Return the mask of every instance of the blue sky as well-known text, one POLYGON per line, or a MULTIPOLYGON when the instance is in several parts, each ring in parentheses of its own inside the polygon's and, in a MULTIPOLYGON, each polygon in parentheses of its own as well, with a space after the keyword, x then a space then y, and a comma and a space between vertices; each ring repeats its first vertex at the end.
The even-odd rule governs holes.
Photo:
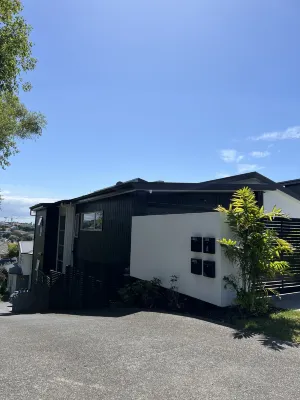
POLYGON ((26 18, 33 26, 32 39, 35 43, 34 54, 39 60, 36 70, 28 76, 34 86, 32 92, 21 97, 29 108, 42 111, 48 118, 48 128, 39 140, 20 143, 20 153, 11 159, 11 166, 1 173, 0 185, 4 198, 0 215, 28 216, 28 206, 39 201, 72 197, 136 177, 152 180, 185 181, 196 182, 221 176, 256 170, 275 180, 299 178, 300 110, 299 78, 300 64, 299 38, 300 34, 299 18, 300 6, 299 1, 217 0, 204 1, 198 0, 85 0, 24 0, 26 18))

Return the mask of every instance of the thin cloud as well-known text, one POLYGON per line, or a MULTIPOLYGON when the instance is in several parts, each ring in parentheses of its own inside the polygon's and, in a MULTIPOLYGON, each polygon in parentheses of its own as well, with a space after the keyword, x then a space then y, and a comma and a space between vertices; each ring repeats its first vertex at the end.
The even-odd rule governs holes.
POLYGON ((4 193, 1 203, 1 207, 0 218, 13 216, 18 217, 22 217, 22 218, 30 216, 30 212, 29 207, 39 203, 51 203, 59 200, 54 198, 40 197, 32 197, 13 195, 5 195, 4 193))
POLYGON ((287 129, 283 131, 277 131, 265 133, 261 134, 263 135, 255 136, 254 136, 249 139, 256 141, 261 141, 259 140, 268 141, 287 140, 296 139, 300 139, 300 126, 295 126, 287 129))
POLYGON ((258 158, 264 158, 270 156, 271 153, 268 151, 251 151, 253 152, 249 153, 251 157, 258 158))
POLYGON ((239 154, 237 150, 233 149, 224 149, 220 151, 220 156, 223 161, 226 162, 230 163, 231 162, 240 162, 244 157, 243 155, 239 154))
POLYGON ((263 167, 260 166, 256 164, 239 164, 238 163, 237 168, 238 173, 243 173, 255 171, 262 169, 263 167))

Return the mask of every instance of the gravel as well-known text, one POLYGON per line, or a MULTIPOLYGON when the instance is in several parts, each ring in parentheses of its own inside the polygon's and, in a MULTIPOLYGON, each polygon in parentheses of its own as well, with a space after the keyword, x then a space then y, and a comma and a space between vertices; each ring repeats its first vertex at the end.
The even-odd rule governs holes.
POLYGON ((300 365, 300 349, 258 336, 237 339, 242 336, 230 328, 190 317, 151 312, 135 312, 128 310, 123 313, 104 313, 100 315, 50 314, 18 315, 3 314, 0 318, 1 346, 0 387, 0 397, 6 400, 15 399, 33 400, 42 399, 135 399, 167 400, 185 399, 300 399, 299 369, 300 365))

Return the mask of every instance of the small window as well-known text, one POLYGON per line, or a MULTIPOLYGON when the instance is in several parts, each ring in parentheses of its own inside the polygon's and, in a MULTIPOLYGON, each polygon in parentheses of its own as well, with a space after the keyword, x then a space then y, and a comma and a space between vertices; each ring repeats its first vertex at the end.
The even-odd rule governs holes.
POLYGON ((88 230, 93 231, 97 230, 98 231, 102 231, 103 227, 103 211, 97 211, 99 212, 86 213, 82 214, 81 223, 81 230, 88 230))
POLYGON ((80 215, 78 214, 75 215, 75 220, 74 235, 77 239, 79 232, 80 215))
POLYGON ((43 217, 39 217, 38 224, 38 228, 39 236, 42 236, 43 230, 43 217))

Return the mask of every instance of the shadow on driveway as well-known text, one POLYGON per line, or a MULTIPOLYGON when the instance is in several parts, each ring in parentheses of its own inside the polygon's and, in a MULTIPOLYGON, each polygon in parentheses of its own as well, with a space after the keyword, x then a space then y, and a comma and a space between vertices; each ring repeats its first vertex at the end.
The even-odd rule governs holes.
MULTIPOLYGON (((122 318, 136 313, 143 312, 177 315, 183 317, 196 319, 219 325, 226 326, 234 330, 232 334, 233 339, 238 339, 238 340, 254 338, 262 345, 274 351, 282 351, 288 348, 300 348, 299 344, 274 338, 265 334, 252 331, 249 329, 238 329, 226 319, 222 318, 214 312, 210 313, 211 310, 206 310, 207 312, 200 311, 201 315, 192 313, 176 311, 170 311, 155 309, 132 308, 128 308, 109 308, 99 309, 81 310, 54 310, 41 313, 39 314, 61 314, 79 316, 88 316, 110 318, 122 318)), ((1 312, 4 310, 0 308, 0 317, 5 316, 11 316, 18 315, 9 311, 1 312)))
POLYGON ((281 351, 286 349, 287 348, 300 348, 299 344, 280 340, 263 334, 259 334, 250 330, 240 329, 242 330, 236 330, 233 334, 233 338, 241 340, 242 339, 247 339, 257 337, 258 342, 259 342, 264 346, 272 350, 277 351, 281 351))

